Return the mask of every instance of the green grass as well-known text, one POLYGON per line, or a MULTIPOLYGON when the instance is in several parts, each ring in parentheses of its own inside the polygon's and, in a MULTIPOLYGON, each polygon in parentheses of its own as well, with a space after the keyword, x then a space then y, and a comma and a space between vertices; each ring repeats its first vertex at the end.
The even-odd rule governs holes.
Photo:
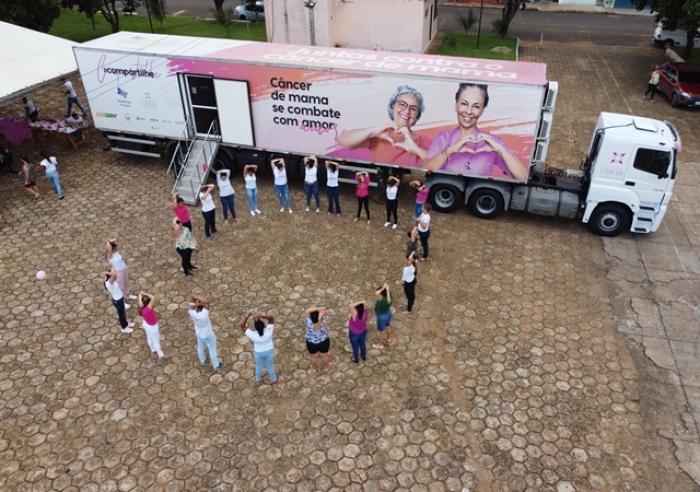
MULTIPOLYGON (((700 49, 694 48, 691 53, 691 58, 684 61, 688 62, 696 68, 700 68, 700 49)), ((683 59, 684 48, 674 47, 676 48, 671 48, 683 59)))
POLYGON ((502 38, 498 36, 482 34, 479 39, 479 50, 476 49, 477 41, 477 34, 471 34, 468 35, 456 33, 445 32, 443 40, 437 51, 439 55, 507 60, 516 61, 516 53, 517 39, 513 37, 502 38), (497 51, 502 48, 505 52, 497 51), (496 52, 493 48, 497 48, 496 52))
MULTIPOLYGON (((259 41, 266 41, 265 23, 256 23, 234 22, 227 33, 226 29, 215 21, 205 20, 183 17, 177 17, 167 16, 162 26, 154 18, 153 23, 153 32, 159 34, 167 34, 202 37, 225 38, 259 41)), ((111 27, 101 14, 95 15, 95 32, 89 17, 76 11, 61 9, 61 15, 54 23, 49 34, 81 43, 92 39, 111 34, 111 27)), ((148 17, 144 15, 124 16, 120 14, 120 29, 126 31, 151 33, 148 17)))

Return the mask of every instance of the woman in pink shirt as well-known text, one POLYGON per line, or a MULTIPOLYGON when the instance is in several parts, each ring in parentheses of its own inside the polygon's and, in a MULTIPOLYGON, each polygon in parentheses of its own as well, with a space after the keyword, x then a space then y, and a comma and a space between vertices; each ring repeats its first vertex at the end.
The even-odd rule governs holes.
POLYGON ((364 301, 360 301, 350 305, 350 317, 348 325, 349 335, 353 353, 352 362, 359 364, 359 356, 361 356, 362 360, 366 360, 366 347, 367 325, 369 317, 369 312, 365 310, 364 301))
POLYGON ((172 209, 175 214, 182 225, 192 231, 191 219, 189 213, 188 209, 180 195, 177 192, 172 195, 172 209))
POLYGON ((151 294, 141 291, 138 296, 138 305, 140 313, 142 317, 142 326, 146 334, 148 346, 152 352, 157 354, 161 360, 170 357, 164 354, 160 345, 160 338, 158 318, 153 308, 155 304, 155 297, 151 294))
POLYGON ((357 217, 354 219, 354 223, 358 221, 360 217, 362 208, 364 206, 367 218, 367 224, 370 224, 369 195, 370 178, 368 174, 364 172, 359 172, 354 176, 357 183, 356 194, 358 201, 357 217))

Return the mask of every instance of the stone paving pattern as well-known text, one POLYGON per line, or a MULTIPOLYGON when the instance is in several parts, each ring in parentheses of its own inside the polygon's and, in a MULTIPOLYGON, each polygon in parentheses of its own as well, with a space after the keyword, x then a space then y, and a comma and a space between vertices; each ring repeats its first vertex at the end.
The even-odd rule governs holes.
MULTIPOLYGON (((574 222, 509 213, 493 221, 479 221, 463 211, 435 217, 430 262, 420 264, 417 309, 407 314, 399 280, 413 194, 404 188, 400 195, 400 229, 384 229, 381 204, 372 203, 373 224, 353 223, 353 190, 342 189, 343 218, 302 213, 303 187, 296 181, 292 187, 295 214, 279 213, 269 177, 260 181, 262 216, 247 215, 241 178, 235 184, 240 223, 224 227, 212 243, 203 240, 201 215, 191 210, 201 249, 194 261, 200 268, 193 279, 182 277, 169 229, 168 191, 173 184, 162 163, 101 151, 99 138, 74 153, 59 139, 48 145, 58 155, 66 199, 59 202, 43 177, 39 184, 43 198, 35 203, 22 191, 17 177, 1 174, 0 193, 5 218, 0 236, 0 383, 0 489, 11 491, 236 491, 590 491, 695 491, 698 486, 678 464, 692 464, 698 434, 693 414, 700 399, 690 366, 655 364, 643 354, 650 339, 674 361, 697 344, 697 292, 697 205, 692 192, 698 177, 697 113, 671 109, 661 96, 654 106, 641 100, 645 67, 660 60, 660 51, 620 49, 612 53, 593 46, 524 44, 522 59, 548 62, 551 78, 561 83, 550 161, 575 168, 586 147, 600 108, 674 119, 686 144, 676 196, 663 230, 654 235, 601 240, 574 222), (173 357, 162 365, 148 351, 143 330, 121 335, 114 310, 101 282, 104 240, 115 235, 132 275, 132 291, 145 290, 158 296, 163 349, 173 357), (346 329, 348 303, 370 298, 383 279, 394 285, 396 334, 388 351, 371 350, 363 367, 351 365, 346 329), (278 387, 254 384, 252 346, 236 327, 242 315, 252 309, 275 315, 278 387), (218 374, 198 363, 193 329, 184 309, 192 292, 210 297, 221 359, 229 365, 218 374), (331 373, 308 374, 302 314, 311 304, 330 308, 331 373), (683 279, 673 258, 687 258, 683 279), (680 335, 670 342, 663 335, 674 325, 680 335), (33 276, 41 268, 49 275, 43 283, 33 276), (684 228, 687 248, 678 248, 684 228), (686 322, 673 316, 682 307, 686 322)), ((53 87, 35 97, 43 111, 60 115, 64 107, 53 87)), ((30 143, 20 149, 36 155, 39 148, 30 143)), ((140 323, 132 306, 128 318, 140 323)))

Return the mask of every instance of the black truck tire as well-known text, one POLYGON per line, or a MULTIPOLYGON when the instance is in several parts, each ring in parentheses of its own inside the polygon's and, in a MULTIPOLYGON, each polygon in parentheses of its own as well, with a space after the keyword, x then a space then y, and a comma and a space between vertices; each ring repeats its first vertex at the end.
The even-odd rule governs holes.
POLYGON ((503 212, 504 208, 504 200, 502 194, 496 190, 488 188, 479 188, 474 191, 469 198, 468 206, 468 210, 476 217, 489 220, 495 218, 503 212))
POLYGON ((613 203, 599 205, 592 214, 588 223, 589 230, 595 234, 607 237, 613 237, 618 235, 625 230, 629 231, 630 227, 630 216, 628 211, 621 205, 613 203))

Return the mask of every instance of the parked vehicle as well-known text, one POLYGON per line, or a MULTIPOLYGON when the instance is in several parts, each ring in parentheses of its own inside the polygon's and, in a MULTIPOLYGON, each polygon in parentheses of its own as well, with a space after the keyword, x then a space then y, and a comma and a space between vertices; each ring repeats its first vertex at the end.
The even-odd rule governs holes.
MULTIPOLYGON (((656 44, 661 45, 665 48, 678 47, 685 47, 687 43, 686 31, 678 30, 664 29, 663 22, 658 22, 653 35, 652 40, 656 44)), ((700 29, 695 33, 694 40, 694 47, 700 47, 700 29)))
POLYGON ((660 67, 660 71, 659 82, 656 89, 668 97, 673 107, 684 106, 691 106, 696 107, 700 106, 700 71, 688 63, 672 62, 668 62, 660 67))
POLYGON ((107 135, 114 151, 159 157, 165 152, 171 167, 180 169, 174 188, 189 203, 197 203, 197 191, 214 166, 234 168, 253 163, 269 168, 270 153, 286 154, 288 175, 303 175, 299 156, 310 155, 342 162, 340 182, 354 182, 355 170, 380 174, 424 173, 435 210, 449 213, 462 205, 479 218, 492 219, 509 209, 544 215, 579 219, 598 235, 613 236, 625 231, 648 233, 657 230, 668 207, 676 175, 676 158, 681 149, 680 137, 670 122, 619 114, 600 113, 587 154, 579 170, 545 163, 559 84, 546 79, 546 64, 435 56, 422 54, 283 45, 214 39, 208 40, 185 37, 121 32, 83 43, 74 50, 96 127, 107 135))
POLYGON ((234 12, 236 16, 239 20, 244 20, 254 22, 265 22, 264 4, 261 2, 251 2, 235 7, 234 12))

